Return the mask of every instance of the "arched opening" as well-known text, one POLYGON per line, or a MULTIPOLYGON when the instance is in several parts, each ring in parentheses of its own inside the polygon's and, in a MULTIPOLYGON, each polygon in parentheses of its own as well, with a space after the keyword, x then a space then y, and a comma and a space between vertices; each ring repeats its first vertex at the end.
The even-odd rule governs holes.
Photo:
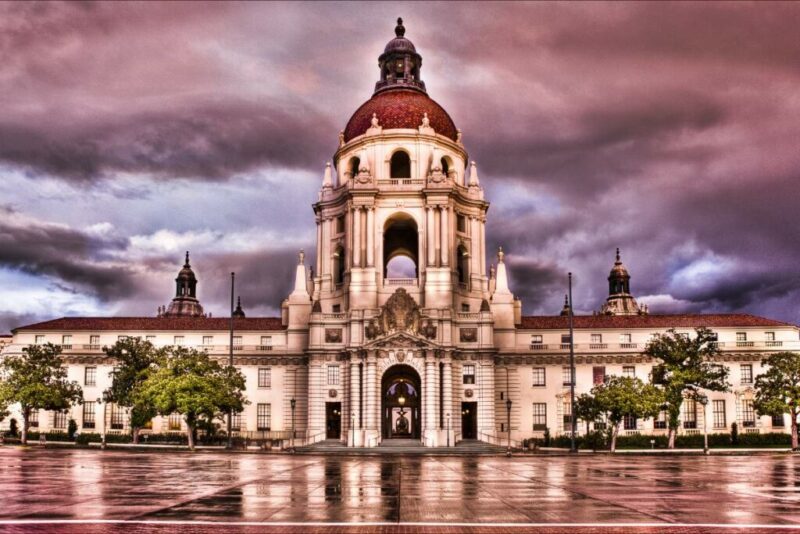
POLYGON ((411 178, 411 163, 409 155, 405 151, 399 150, 392 155, 390 165, 390 178, 411 178))
POLYGON ((344 283, 345 265, 344 258, 344 250, 342 246, 338 246, 335 251, 333 257, 333 274, 334 284, 338 286, 344 283))
POLYGON ((458 280, 460 284, 465 285, 469 282, 469 254, 466 248, 462 245, 459 245, 457 252, 458 257, 457 260, 457 266, 458 280))
POLYGON ((396 365, 389 368, 383 375, 381 392, 382 402, 381 414, 382 422, 382 439, 420 439, 421 433, 421 390, 421 378, 414 368, 408 365, 396 365))
POLYGON ((413 218, 406 214, 399 213, 391 217, 385 224, 383 236, 383 268, 384 278, 418 278, 418 267, 418 230, 417 225, 413 218), (401 276, 395 273, 407 273, 401 276))
POLYGON ((442 157, 441 160, 441 165, 442 171, 444 175, 448 175, 450 168, 447 157, 442 157))
POLYGON ((356 157, 350 158, 348 169, 348 173, 351 178, 357 175, 359 170, 360 162, 360 158, 356 157))

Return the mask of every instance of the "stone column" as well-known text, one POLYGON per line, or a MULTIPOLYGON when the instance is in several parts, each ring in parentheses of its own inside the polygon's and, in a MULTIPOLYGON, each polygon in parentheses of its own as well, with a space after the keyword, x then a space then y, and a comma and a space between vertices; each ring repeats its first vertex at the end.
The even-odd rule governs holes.
POLYGON ((361 234, 361 208, 357 206, 358 207, 354 207, 353 228, 353 267, 356 268, 361 267, 361 253, 362 249, 361 234))
POLYGON ((443 383, 442 386, 444 393, 444 412, 445 430, 447 427, 447 414, 450 414, 450 444, 454 446, 454 431, 458 424, 460 428, 460 411, 454 414, 453 407, 452 363, 449 354, 447 354, 444 363, 443 383))
POLYGON ((427 350, 425 358, 425 366, 424 411, 424 428, 426 437, 430 435, 435 431, 437 422, 436 411, 436 406, 438 403, 438 397, 436 394, 436 380, 437 370, 434 357, 432 350, 427 350))
POLYGON ((322 239, 321 252, 321 264, 322 274, 329 274, 332 272, 331 265, 333 251, 330 249, 331 227, 330 218, 324 218, 322 221, 321 233, 322 239))
POLYGON ((377 359, 374 351, 370 351, 367 358, 367 368, 366 391, 367 392, 366 415, 367 429, 371 431, 377 430, 378 411, 381 409, 377 404, 377 359))
POLYGON ((436 262, 435 229, 434 210, 430 205, 427 209, 427 240, 426 244, 427 250, 427 266, 434 267, 436 262))
POLYGON ((449 244, 448 240, 449 234, 449 225, 448 212, 449 208, 446 206, 441 207, 441 220, 440 225, 441 235, 440 240, 441 244, 440 248, 441 252, 441 266, 445 267, 449 265, 449 244))
POLYGON ((359 411, 360 399, 360 382, 359 363, 355 356, 351 354, 350 365, 350 413, 345 415, 348 417, 350 425, 350 434, 348 437, 348 441, 351 445, 355 445, 354 440, 357 441, 356 432, 360 425, 360 415, 359 411))
POLYGON ((486 261, 485 238, 485 218, 481 217, 478 224, 479 234, 479 250, 480 272, 481 276, 486 274, 486 261))
POLYGON ((323 244, 322 233, 322 220, 318 218, 317 223, 317 242, 316 269, 316 276, 321 276, 322 274, 323 252, 322 248, 323 244))
POLYGON ((470 217, 470 226, 471 250, 470 249, 471 256, 471 260, 470 274, 481 275, 480 262, 480 237, 479 222, 476 217, 470 217))
POLYGON ((366 255, 367 267, 374 267, 374 217, 375 219, 374 207, 369 207, 367 210, 367 226, 366 230, 367 236, 366 243, 366 255))

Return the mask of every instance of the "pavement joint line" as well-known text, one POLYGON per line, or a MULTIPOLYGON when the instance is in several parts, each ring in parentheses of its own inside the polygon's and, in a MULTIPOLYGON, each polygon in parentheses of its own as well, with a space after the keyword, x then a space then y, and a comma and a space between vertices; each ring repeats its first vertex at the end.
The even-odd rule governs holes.
POLYGON ((592 500, 600 502, 619 508, 634 512, 641 515, 655 519, 665 525, 671 525, 675 524, 667 519, 656 514, 643 511, 631 506, 595 496, 591 494, 564 486, 547 482, 537 477, 530 477, 513 472, 506 469, 502 469, 491 464, 486 464, 487 468, 510 474, 516 477, 531 481, 535 481, 549 487, 555 488, 592 500))
MULTIPOLYGON (((477 522, 453 522, 400 522, 399 526, 412 527, 438 527, 507 529, 512 528, 673 528, 737 529, 742 530, 754 529, 777 530, 800 530, 800 524, 743 524, 709 523, 623 522, 594 523, 580 522, 575 523, 561 522, 532 522, 528 523, 502 522, 483 523, 477 522)), ((136 520, 114 519, 57 519, 53 520, 23 519, 0 520, 0 526, 39 525, 144 525, 201 526, 253 526, 276 527, 367 527, 398 526, 398 522, 382 521, 350 522, 329 522, 311 521, 307 522, 287 521, 222 521, 200 520, 136 520)))

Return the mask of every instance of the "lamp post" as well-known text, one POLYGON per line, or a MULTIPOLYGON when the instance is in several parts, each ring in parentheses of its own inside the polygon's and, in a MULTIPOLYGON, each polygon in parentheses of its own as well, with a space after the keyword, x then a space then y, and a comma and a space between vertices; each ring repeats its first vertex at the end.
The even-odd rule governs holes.
POLYGON ((352 446, 355 448, 356 445, 355 442, 355 411, 351 412, 351 419, 352 439, 352 446))
POLYGON ((103 403, 103 399, 101 397, 97 397, 97 404, 103 404, 103 419, 102 424, 101 445, 101 449, 106 449, 106 413, 107 403, 103 403))
POLYGON ((512 401, 508 397, 506 401, 507 415, 507 429, 508 437, 507 435, 508 440, 506 456, 511 457, 511 413, 512 401))
MULTIPOLYGON (((230 321, 229 328, 230 326, 229 339, 229 367, 233 369, 233 352, 234 330, 234 291, 235 273, 231 271, 230 313, 230 321)), ((228 412, 227 425, 227 442, 226 449, 232 449, 232 424, 233 410, 231 407, 228 412)))
POLYGON ((446 415, 447 423, 447 431, 446 429, 447 435, 447 446, 449 449, 450 445, 450 415, 449 411, 446 415))
POLYGON ((709 454, 708 438, 707 425, 707 413, 708 397, 705 395, 703 395, 698 398, 698 402, 703 406, 703 422, 704 444, 704 454, 707 455, 709 454))
POLYGON ((293 396, 290 400, 291 414, 291 429, 290 448, 293 453, 294 451, 295 424, 295 418, 296 400, 293 396))
POLYGON ((575 453, 577 450, 575 440, 576 427, 575 408, 575 382, 576 376, 574 352, 573 312, 572 289, 572 273, 568 272, 568 286, 569 308, 568 320, 569 324, 569 339, 570 361, 570 413, 571 425, 570 452, 575 453))

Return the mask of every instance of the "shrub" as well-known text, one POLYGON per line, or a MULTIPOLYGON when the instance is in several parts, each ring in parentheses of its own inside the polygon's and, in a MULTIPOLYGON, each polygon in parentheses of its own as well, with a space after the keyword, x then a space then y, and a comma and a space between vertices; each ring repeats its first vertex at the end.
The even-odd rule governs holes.
POLYGON ((68 435, 69 440, 73 440, 75 439, 75 435, 77 431, 77 424, 75 420, 74 419, 70 419, 68 423, 67 435, 68 435))
POLYGON ((546 427, 544 431, 544 435, 543 444, 544 447, 550 447, 551 445, 551 437, 549 427, 546 427))
POLYGON ((17 437, 19 432, 18 423, 16 419, 12 418, 11 420, 10 418, 9 435, 12 437, 17 437))
POLYGON ((731 426, 730 439, 731 442, 734 446, 738 445, 739 440, 738 439, 738 425, 735 421, 731 426))

